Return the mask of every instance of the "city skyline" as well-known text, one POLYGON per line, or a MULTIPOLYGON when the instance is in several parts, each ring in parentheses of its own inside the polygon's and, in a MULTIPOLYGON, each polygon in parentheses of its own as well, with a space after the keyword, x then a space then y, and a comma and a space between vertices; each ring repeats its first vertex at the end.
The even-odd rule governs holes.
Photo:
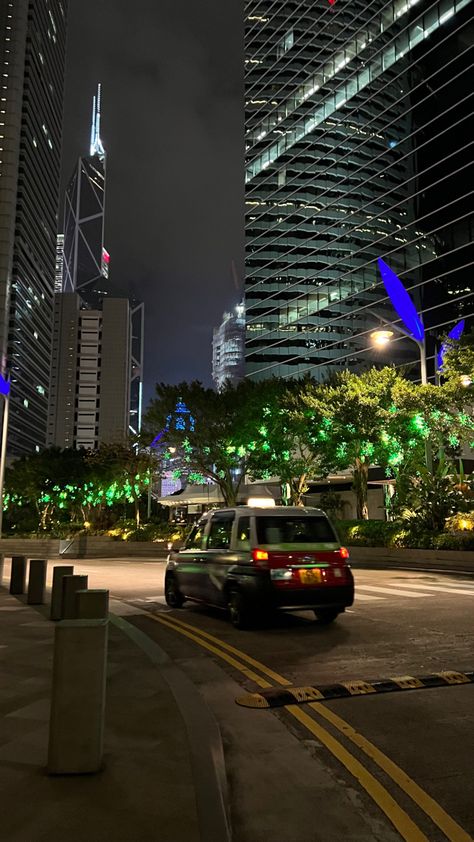
POLYGON ((63 185, 64 190, 78 156, 87 154, 89 147, 90 102, 99 80, 102 84, 103 101, 101 135, 108 157, 105 243, 111 255, 111 295, 132 295, 145 302, 146 325, 144 405, 152 397, 156 381, 176 382, 196 378, 211 385, 212 331, 220 322, 222 313, 238 303, 243 289, 236 290, 231 261, 236 262, 238 278, 243 279, 243 235, 242 64, 243 22, 240 8, 228 9, 224 19, 215 1, 185 10, 168 0, 159 7, 148 1, 142 15, 148 25, 130 33, 128 11, 109 0, 96 4, 88 0, 81 4, 72 1, 69 12, 69 35, 64 124, 63 185), (216 38, 209 39, 209 30, 216 31, 216 38), (82 57, 87 42, 87 63, 82 57))

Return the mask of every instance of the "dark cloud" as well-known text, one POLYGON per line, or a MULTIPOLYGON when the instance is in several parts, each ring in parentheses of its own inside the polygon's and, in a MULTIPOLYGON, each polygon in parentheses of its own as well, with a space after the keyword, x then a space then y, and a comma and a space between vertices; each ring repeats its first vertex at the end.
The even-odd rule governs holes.
POLYGON ((103 111, 102 134, 107 153, 106 245, 111 254, 111 286, 121 294, 132 291, 146 303, 146 397, 159 379, 171 382, 195 378, 210 382, 212 327, 219 323, 223 311, 237 300, 231 272, 232 259, 241 274, 243 261, 242 16, 241 4, 220 4, 215 0, 204 0, 198 4, 176 0, 136 0, 70 0, 68 59, 65 116, 64 177, 68 178, 77 155, 87 150, 91 102, 97 79, 103 83, 103 111))

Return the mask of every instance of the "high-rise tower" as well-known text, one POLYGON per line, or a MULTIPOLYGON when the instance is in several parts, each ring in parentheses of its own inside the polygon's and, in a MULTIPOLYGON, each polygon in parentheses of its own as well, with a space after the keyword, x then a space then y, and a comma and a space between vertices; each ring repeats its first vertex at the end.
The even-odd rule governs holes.
MULTIPOLYGON (((301 0, 296 5, 285 0, 247 0, 246 7, 246 224, 247 242, 246 303, 246 373, 250 377, 295 376, 309 372, 317 379, 325 378, 331 370, 380 362, 383 358, 370 345, 369 333, 384 318, 396 322, 377 271, 376 257, 383 257, 411 290, 428 327, 442 333, 456 317, 462 301, 465 316, 473 313, 472 282, 466 282, 466 265, 472 271, 473 195, 473 161, 465 150, 472 144, 473 100, 469 73, 473 50, 473 0, 374 0, 368 3, 361 0, 301 0)), ((389 360, 410 361, 418 356, 413 342, 396 341, 389 360)))
POLYGON ((104 246, 104 224, 106 169, 106 156, 100 135, 101 105, 101 85, 99 84, 93 102, 89 156, 80 157, 66 190, 64 217, 64 245, 63 292, 78 292, 83 301, 96 307, 107 291, 109 255, 104 246))
POLYGON ((0 122, 0 349, 2 374, 8 370, 11 378, 11 396, 8 450, 13 456, 38 450, 45 444, 53 314, 58 200, 59 193, 66 30, 67 0, 0 0, 0 59, 2 70, 0 86, 1 97, 0 122))

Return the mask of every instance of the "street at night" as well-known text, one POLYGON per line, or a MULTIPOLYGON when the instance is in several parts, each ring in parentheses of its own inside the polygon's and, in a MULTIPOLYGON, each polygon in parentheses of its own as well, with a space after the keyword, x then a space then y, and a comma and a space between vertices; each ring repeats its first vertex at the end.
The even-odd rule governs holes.
POLYGON ((278 838, 294 841, 331 839, 399 840, 390 818, 400 821, 407 840, 469 840, 473 834, 471 764, 474 747, 471 718, 474 695, 473 684, 360 696, 296 707, 305 714, 302 721, 283 708, 256 710, 237 706, 235 699, 260 688, 229 661, 229 656, 274 687, 283 678, 296 687, 325 685, 361 679, 369 683, 396 676, 423 676, 444 671, 466 672, 473 671, 472 626, 474 579, 419 572, 355 570, 356 603, 330 627, 318 626, 310 611, 279 615, 271 625, 244 632, 235 630, 223 613, 190 603, 178 611, 167 608, 163 594, 163 562, 122 560, 78 561, 74 572, 88 574, 90 587, 110 587, 112 608, 156 641, 197 686, 217 718, 223 736, 234 830, 236 842, 256 842, 274 832, 278 838), (385 789, 381 796, 372 778, 357 781, 361 771, 355 760, 385 789), (311 828, 301 820, 313 802, 315 806, 311 828), (353 759, 336 758, 341 746, 351 754, 353 759), (420 829, 418 837, 405 815, 420 829), (376 807, 372 793, 382 799, 376 807), (321 798, 326 804, 324 816, 321 798))

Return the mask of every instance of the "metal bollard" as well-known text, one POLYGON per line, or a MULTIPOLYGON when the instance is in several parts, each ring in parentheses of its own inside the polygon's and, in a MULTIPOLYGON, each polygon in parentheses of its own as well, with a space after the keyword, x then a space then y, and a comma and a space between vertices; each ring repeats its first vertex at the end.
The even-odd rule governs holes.
POLYGON ((0 587, 2 586, 4 569, 4 560, 5 556, 2 552, 0 555, 0 587))
POLYGON ((50 620, 61 620, 62 602, 62 580, 64 576, 73 574, 74 570, 74 566, 55 566, 53 569, 53 578, 51 598, 50 620))
POLYGON ((27 560, 26 556, 12 556, 10 586, 9 593, 17 595, 25 593, 26 573, 26 568, 27 560))
POLYGON ((50 721, 48 759, 48 773, 53 774, 76 774, 93 773, 99 771, 102 764, 108 629, 108 620, 65 620, 56 625, 53 668, 52 699, 50 721))
POLYGON ((108 613, 109 591, 104 589, 88 589, 86 590, 80 590, 76 591, 76 615, 77 619, 107 619, 108 613))
POLYGON ((61 614, 63 620, 70 620, 77 619, 76 608, 76 594, 78 590, 82 590, 87 588, 88 580, 88 575, 70 575, 62 577, 62 599, 61 614))
POLYGON ((43 559, 31 559, 29 565, 28 587, 27 594, 27 603, 37 605, 44 604, 44 595, 46 579, 47 560, 43 559))

